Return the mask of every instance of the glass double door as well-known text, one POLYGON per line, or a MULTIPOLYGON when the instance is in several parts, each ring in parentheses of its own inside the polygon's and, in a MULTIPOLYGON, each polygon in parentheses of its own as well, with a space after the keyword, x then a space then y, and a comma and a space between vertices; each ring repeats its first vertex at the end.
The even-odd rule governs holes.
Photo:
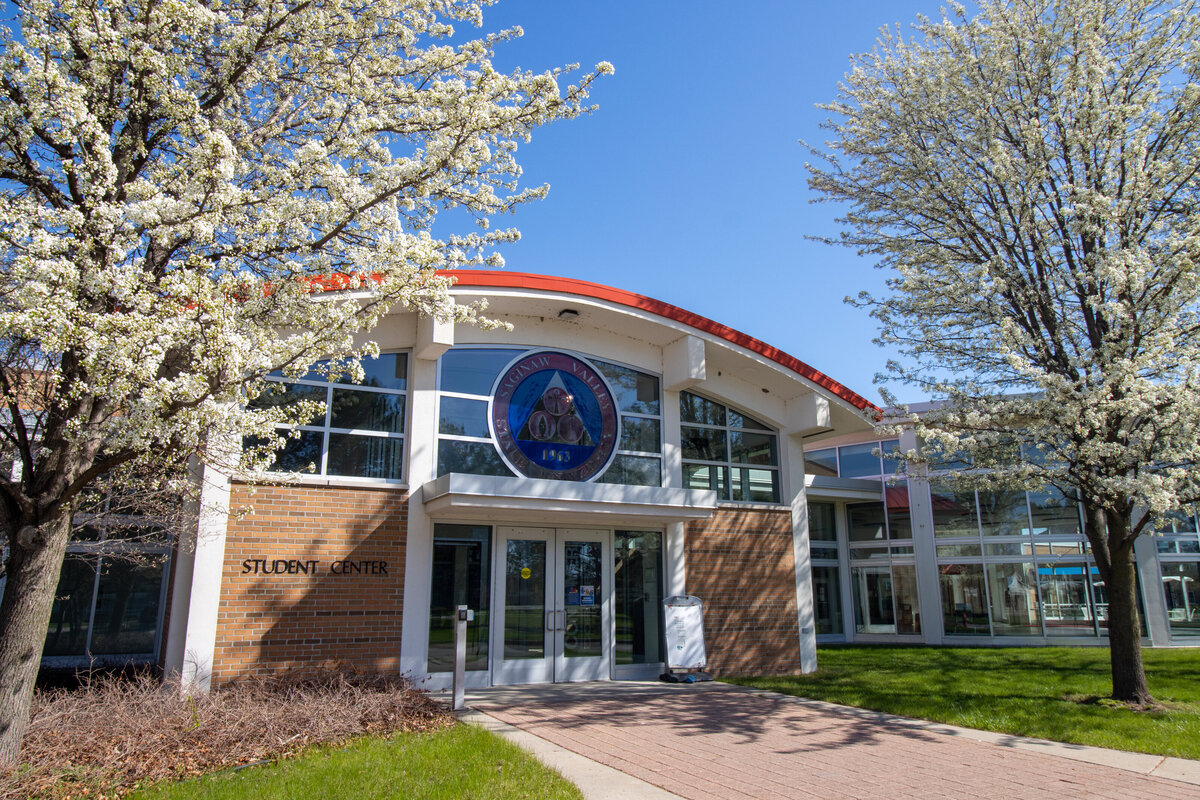
POLYGON ((501 527, 498 531, 493 581, 497 600, 492 631, 492 679, 493 685, 609 679, 612 656, 612 548, 610 531, 559 528, 501 527))

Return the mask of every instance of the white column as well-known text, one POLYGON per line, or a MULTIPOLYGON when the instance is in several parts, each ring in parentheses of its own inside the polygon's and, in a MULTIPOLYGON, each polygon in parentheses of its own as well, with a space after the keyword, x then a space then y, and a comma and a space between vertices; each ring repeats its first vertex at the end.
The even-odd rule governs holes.
POLYGON ((414 357, 410 393, 409 448, 407 479, 409 487, 408 516, 406 532, 404 598, 401 637, 401 673, 419 681, 427 675, 428 624, 431 589, 433 524, 425 512, 420 491, 422 485, 435 477, 438 421, 436 403, 436 361, 414 357))
MULTIPOLYGON (((937 567, 932 508, 926 466, 908 464, 908 491, 916 568, 918 599, 921 615, 921 630, 927 644, 936 645, 942 644, 944 635, 944 621, 941 613, 940 580, 937 567)), ((904 430, 899 439, 899 448, 906 452, 917 448, 916 434, 910 430, 904 430)))
MULTIPOLYGON (((181 649, 181 686, 185 692, 206 692, 210 689, 215 653, 225 545, 230 503, 231 484, 229 477, 207 466, 203 471, 195 550, 192 558, 190 587, 185 599, 176 595, 174 602, 187 604, 186 634, 181 648, 176 640, 167 649, 181 649)), ((174 628, 171 633, 172 638, 177 634, 174 628)))
POLYGON ((1134 549, 1137 572, 1142 588, 1148 633, 1152 646, 1164 646, 1170 644, 1170 629, 1157 554, 1157 548, 1154 535, 1141 535, 1135 540, 1134 549))
POLYGON ((795 570, 795 596, 797 612, 797 627, 802 671, 807 673, 817 670, 815 622, 815 611, 813 601, 809 521, 804 476, 804 462, 802 442, 799 436, 781 436, 783 490, 786 496, 791 498, 792 541, 795 570))

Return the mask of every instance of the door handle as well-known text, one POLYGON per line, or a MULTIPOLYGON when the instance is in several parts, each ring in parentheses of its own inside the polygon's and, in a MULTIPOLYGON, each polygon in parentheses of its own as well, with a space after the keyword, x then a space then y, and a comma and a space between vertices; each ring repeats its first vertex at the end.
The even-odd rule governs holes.
POLYGON ((552 609, 546 611, 546 631, 554 631, 555 629, 556 615, 555 617, 556 612, 552 609))
POLYGON ((557 611, 557 614, 561 615, 559 618, 558 629, 565 631, 566 629, 566 614, 565 610, 561 609, 557 611))

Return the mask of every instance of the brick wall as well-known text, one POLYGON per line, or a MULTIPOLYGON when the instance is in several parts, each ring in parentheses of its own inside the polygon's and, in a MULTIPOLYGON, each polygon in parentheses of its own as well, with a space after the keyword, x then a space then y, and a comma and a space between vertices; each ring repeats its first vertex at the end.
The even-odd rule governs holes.
POLYGON ((241 518, 230 516, 226 543, 213 670, 213 682, 335 662, 355 668, 378 671, 399 670, 408 495, 404 491, 349 488, 323 488, 302 486, 258 487, 251 496, 248 486, 234 484, 231 500, 233 509, 250 505, 254 510, 241 518))
POLYGON ((709 670, 723 674, 787 674, 801 672, 790 510, 769 511, 722 508, 710 520, 688 523, 684 534, 688 592, 704 600, 704 628, 709 670))

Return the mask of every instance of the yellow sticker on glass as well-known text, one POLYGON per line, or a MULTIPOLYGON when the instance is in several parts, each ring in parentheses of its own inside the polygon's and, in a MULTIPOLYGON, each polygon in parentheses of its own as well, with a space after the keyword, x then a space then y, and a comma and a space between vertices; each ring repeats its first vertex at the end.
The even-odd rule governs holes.
POLYGON ((520 575, 522 579, 530 579, 532 572, 529 567, 525 567, 520 570, 520 575))

